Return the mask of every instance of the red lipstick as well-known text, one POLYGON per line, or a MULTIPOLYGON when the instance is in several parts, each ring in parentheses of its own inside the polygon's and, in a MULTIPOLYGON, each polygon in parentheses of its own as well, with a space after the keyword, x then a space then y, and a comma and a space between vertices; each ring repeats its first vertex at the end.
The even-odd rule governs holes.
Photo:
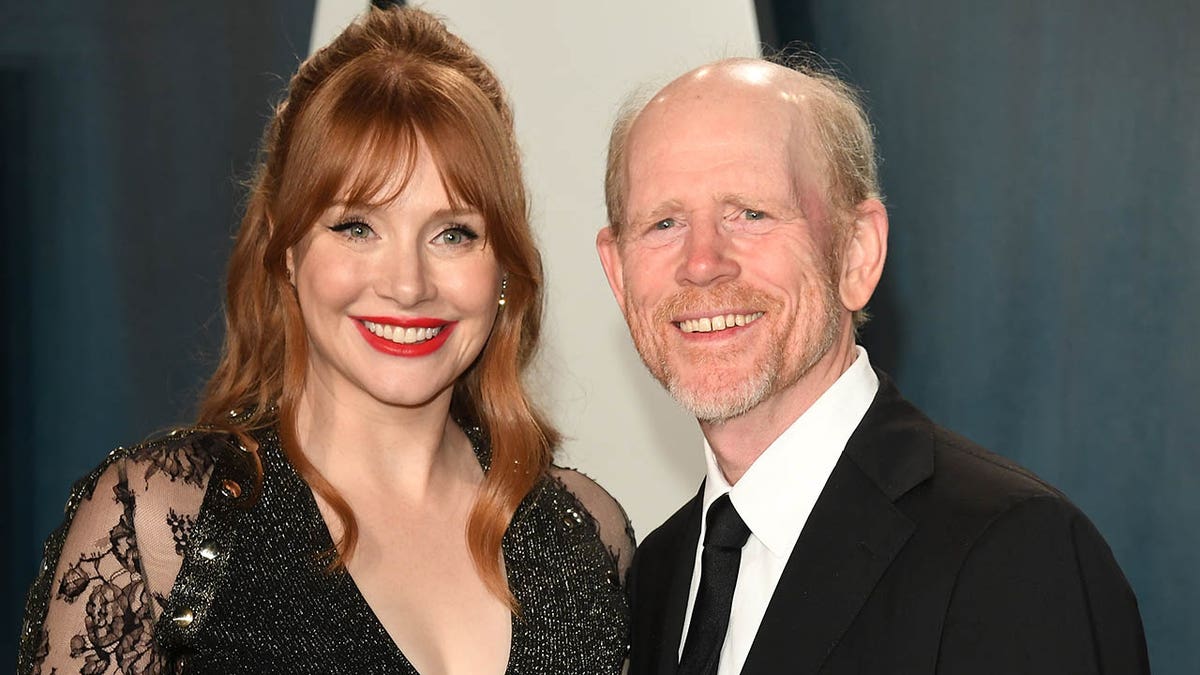
POLYGON ((359 331, 370 346, 379 352, 393 356, 410 357, 418 357, 430 354, 438 350, 445 342, 457 323, 433 318, 419 317, 402 319, 389 317, 352 317, 359 331), (402 328, 442 328, 433 338, 422 342, 407 344, 401 344, 374 334, 364 325, 368 321, 374 323, 402 328))

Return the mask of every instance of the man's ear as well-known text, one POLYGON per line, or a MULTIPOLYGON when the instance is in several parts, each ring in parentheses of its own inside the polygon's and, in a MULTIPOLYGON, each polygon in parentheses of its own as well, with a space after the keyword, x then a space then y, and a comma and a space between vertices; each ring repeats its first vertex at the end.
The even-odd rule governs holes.
POLYGON ((606 276, 611 289, 622 312, 625 311, 624 279, 622 269, 622 262, 616 234, 610 226, 599 230, 596 241, 596 247, 606 276))
POLYGON ((888 220, 886 210, 881 201, 875 198, 864 200, 855 209, 855 219, 851 225, 852 229, 845 241, 838 289, 841 301, 846 309, 853 312, 865 307, 879 282, 885 262, 887 250, 888 220))

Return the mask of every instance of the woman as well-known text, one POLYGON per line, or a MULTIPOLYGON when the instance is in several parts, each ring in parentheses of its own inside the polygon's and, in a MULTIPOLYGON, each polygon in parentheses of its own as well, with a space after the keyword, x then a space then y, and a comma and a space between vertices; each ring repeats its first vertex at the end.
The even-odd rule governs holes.
POLYGON ((73 491, 64 525, 48 540, 41 574, 29 593, 19 672, 153 673, 180 669, 185 672, 598 673, 619 671, 626 649, 627 609, 620 584, 633 545, 620 506, 586 477, 550 465, 558 435, 530 402, 520 377, 537 344, 542 296, 541 262, 532 241, 510 110, 492 72, 468 47, 423 11, 374 11, 302 65, 268 128, 260 167, 229 265, 226 349, 206 392, 197 426, 130 449, 118 449, 73 491))

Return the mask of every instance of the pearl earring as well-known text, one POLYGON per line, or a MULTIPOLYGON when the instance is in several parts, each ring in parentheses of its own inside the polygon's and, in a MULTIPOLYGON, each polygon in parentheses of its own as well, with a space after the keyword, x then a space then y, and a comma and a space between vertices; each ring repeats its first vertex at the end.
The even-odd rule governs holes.
POLYGON ((498 300, 498 305, 501 307, 506 306, 507 273, 502 278, 499 297, 498 300))

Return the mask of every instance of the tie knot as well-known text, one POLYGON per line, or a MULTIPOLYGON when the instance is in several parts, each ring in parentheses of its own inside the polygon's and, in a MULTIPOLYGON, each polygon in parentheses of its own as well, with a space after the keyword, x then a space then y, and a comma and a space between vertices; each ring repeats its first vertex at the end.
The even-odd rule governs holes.
POLYGON ((737 512, 732 503, 728 493, 720 497, 709 507, 706 519, 706 530, 704 540, 704 547, 714 547, 726 549, 742 549, 750 534, 750 530, 737 512))

